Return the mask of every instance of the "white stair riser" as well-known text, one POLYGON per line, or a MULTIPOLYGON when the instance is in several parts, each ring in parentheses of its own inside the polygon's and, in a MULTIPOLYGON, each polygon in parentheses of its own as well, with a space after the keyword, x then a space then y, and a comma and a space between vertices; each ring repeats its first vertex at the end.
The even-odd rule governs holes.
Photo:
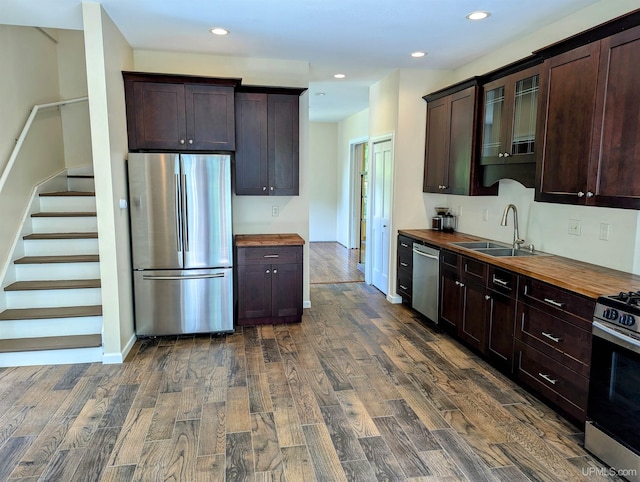
POLYGON ((81 335, 100 335, 102 332, 103 316, 91 316, 89 317, 74 317, 51 319, 9 320, 1 320, 0 325, 1 339, 11 339, 34 338, 81 335))
POLYGON ((93 216, 87 216, 85 217, 35 217, 31 220, 33 233, 59 233, 82 232, 97 232, 97 218, 93 216))
POLYGON ((82 306, 101 305, 101 288, 83 288, 81 289, 68 289, 36 290, 12 291, 6 291, 6 305, 8 309, 37 308, 76 306, 82 306))
POLYGON ((47 212, 71 212, 75 211, 94 212, 96 209, 95 196, 42 196, 39 198, 40 206, 40 211, 47 212))
POLYGON ((54 263, 32 264, 19 264, 15 266, 16 279, 20 281, 30 281, 68 279, 96 279, 100 278, 100 268, 98 262, 87 262, 85 263, 54 263))
POLYGON ((103 347, 97 347, 95 348, 67 349, 61 350, 52 350, 21 352, 7 353, 0 353, 0 367, 32 366, 41 365, 49 365, 70 364, 93 363, 102 362, 103 356, 103 347))
POLYGON ((70 255, 79 255, 92 254, 97 255, 99 251, 98 239, 68 239, 66 240, 24 240, 24 251, 26 256, 47 256, 70 255))
POLYGON ((94 192, 94 180, 91 178, 67 178, 67 184, 69 191, 88 192, 94 192))

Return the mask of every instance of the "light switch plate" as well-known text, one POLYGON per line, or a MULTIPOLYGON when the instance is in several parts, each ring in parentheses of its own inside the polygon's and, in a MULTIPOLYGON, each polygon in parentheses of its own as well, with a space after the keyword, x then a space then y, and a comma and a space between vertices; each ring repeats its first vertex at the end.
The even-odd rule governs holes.
POLYGON ((272 207, 272 216, 275 217, 279 216, 279 206, 275 205, 273 206, 272 207))
POLYGON ((569 224, 568 233, 571 235, 580 236, 581 234, 581 221, 576 219, 571 219, 569 220, 569 224))
POLYGON ((610 225, 607 223, 600 223, 599 239, 604 241, 608 241, 609 239, 610 229, 610 225))

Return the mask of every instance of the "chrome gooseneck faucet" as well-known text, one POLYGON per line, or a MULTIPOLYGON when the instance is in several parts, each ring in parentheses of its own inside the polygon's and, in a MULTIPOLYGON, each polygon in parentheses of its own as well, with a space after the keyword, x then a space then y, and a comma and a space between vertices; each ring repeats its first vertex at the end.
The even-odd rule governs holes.
POLYGON ((509 210, 513 210, 514 220, 513 248, 514 249, 519 249, 520 247, 525 241, 519 237, 517 207, 513 204, 508 204, 505 208, 500 225, 507 226, 507 218, 509 210))

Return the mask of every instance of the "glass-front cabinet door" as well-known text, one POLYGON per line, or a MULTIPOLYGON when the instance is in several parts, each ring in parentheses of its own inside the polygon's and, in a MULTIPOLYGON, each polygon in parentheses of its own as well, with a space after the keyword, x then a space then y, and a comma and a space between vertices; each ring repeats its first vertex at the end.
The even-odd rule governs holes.
POLYGON ((487 84, 483 87, 484 95, 481 164, 534 163, 536 120, 538 101, 539 75, 539 67, 537 66, 507 76, 487 84))

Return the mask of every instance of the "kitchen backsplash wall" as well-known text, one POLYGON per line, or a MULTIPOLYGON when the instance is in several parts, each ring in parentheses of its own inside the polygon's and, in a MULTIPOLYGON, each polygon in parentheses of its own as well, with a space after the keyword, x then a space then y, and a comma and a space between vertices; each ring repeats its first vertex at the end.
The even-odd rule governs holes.
POLYGON ((506 227, 500 225, 504 208, 511 203, 517 206, 520 236, 525 239, 526 245, 533 243, 538 250, 619 270, 640 274, 638 241, 640 237, 638 233, 639 226, 638 211, 631 210, 577 206, 534 202, 534 189, 526 188, 516 181, 501 180, 499 196, 475 197, 429 194, 424 194, 429 216, 433 215, 435 206, 446 205, 458 217, 458 231, 509 243, 513 241, 513 215, 509 213, 506 227))

